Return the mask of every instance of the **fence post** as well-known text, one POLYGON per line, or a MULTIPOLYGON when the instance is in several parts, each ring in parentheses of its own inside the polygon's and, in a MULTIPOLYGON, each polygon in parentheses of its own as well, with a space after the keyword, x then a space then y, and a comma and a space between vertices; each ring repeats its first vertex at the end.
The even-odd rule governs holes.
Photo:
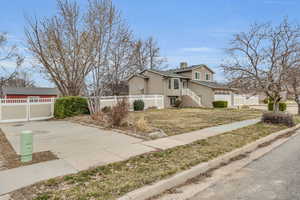
POLYGON ((27 121, 31 120, 30 119, 30 98, 27 98, 26 102, 27 106, 26 105, 27 109, 26 108, 27 111, 27 121))
POLYGON ((54 117, 54 108, 55 98, 51 98, 51 117, 54 117))

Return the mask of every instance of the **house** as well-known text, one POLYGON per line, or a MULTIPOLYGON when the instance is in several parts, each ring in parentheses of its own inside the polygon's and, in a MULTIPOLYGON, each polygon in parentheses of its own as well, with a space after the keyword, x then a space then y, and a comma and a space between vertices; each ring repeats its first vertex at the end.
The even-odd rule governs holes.
POLYGON ((5 98, 51 98, 58 97, 59 93, 58 89, 56 88, 50 88, 32 87, 3 87, 2 90, 4 99, 5 98))
POLYGON ((181 98, 183 102, 183 106, 192 107, 212 107, 212 102, 215 100, 227 100, 230 105, 233 101, 233 94, 235 90, 224 85, 218 83, 214 81, 214 76, 215 72, 207 66, 202 64, 190 66, 186 62, 180 63, 180 68, 173 70, 160 71, 151 69, 147 69, 139 73, 132 76, 128 79, 129 89, 129 95, 137 95, 146 94, 144 95, 156 94, 163 95, 165 100, 165 107, 171 107, 175 102, 177 98, 181 98))

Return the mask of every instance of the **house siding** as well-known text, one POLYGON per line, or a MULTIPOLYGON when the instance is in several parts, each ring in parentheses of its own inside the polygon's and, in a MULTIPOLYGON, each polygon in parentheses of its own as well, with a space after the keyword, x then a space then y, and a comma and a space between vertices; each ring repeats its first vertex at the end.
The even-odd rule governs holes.
POLYGON ((150 78, 148 79, 147 84, 147 94, 154 94, 163 95, 164 93, 164 80, 163 76, 149 71, 146 71, 142 74, 150 78))
POLYGON ((204 67, 199 67, 201 68, 194 69, 192 72, 192 79, 195 80, 195 72, 200 72, 200 80, 203 81, 207 81, 206 78, 206 74, 210 74, 211 80, 209 81, 213 81, 213 73, 204 67))
MULTIPOLYGON (((180 97, 182 93, 182 80, 180 80, 179 90, 169 89, 169 80, 174 78, 166 77, 161 74, 146 70, 141 74, 149 78, 147 80, 142 77, 136 76, 130 79, 129 84, 129 94, 134 95, 139 94, 146 94, 150 95, 152 94, 159 95, 163 95, 165 100, 165 107, 170 107, 170 97, 180 97), (140 88, 144 88, 144 92, 142 93, 139 89, 135 89, 139 87, 140 88)), ((212 103, 214 100, 214 90, 208 86, 201 85, 195 82, 187 81, 187 87, 191 90, 196 94, 201 97, 202 106, 207 107, 212 107, 212 103)), ((178 72, 179 75, 190 78, 192 80, 194 80, 195 73, 196 71, 200 72, 200 81, 206 81, 206 74, 210 74, 211 80, 209 81, 213 81, 214 73, 205 67, 201 67, 197 68, 184 72, 178 72)), ((186 106, 195 106, 195 105, 191 98, 187 97, 182 97, 186 102, 186 106)))
POLYGON ((146 81, 145 79, 137 76, 132 77, 129 81, 129 93, 130 95, 134 95, 147 94, 147 90, 146 85, 147 87, 146 81), (144 91, 142 90, 143 88, 144 90, 144 91))
POLYGON ((191 82, 189 84, 189 88, 199 96, 201 97, 201 102, 204 107, 212 107, 212 103, 214 100, 214 93, 213 89, 212 89, 208 87, 204 86, 191 82))
POLYGON ((164 95, 164 103, 165 107, 170 107, 169 103, 169 99, 167 95, 168 79, 164 78, 162 75, 148 71, 146 71, 142 74, 144 75, 148 77, 149 77, 149 79, 147 83, 148 87, 147 88, 147 94, 164 95))
POLYGON ((180 72, 177 74, 191 78, 193 80, 195 80, 195 72, 200 72, 200 80, 202 81, 206 81, 206 74, 210 74, 211 80, 209 81, 213 81, 213 76, 214 74, 209 70, 205 67, 200 67, 195 69, 194 69, 190 71, 184 72, 180 72))

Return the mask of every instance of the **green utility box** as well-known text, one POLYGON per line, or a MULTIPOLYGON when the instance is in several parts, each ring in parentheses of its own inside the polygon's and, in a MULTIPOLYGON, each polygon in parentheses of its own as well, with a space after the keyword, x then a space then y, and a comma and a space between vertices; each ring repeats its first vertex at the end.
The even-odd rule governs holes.
POLYGON ((33 138, 32 131, 22 131, 21 134, 21 151, 21 162, 28 162, 32 161, 33 145, 33 138))

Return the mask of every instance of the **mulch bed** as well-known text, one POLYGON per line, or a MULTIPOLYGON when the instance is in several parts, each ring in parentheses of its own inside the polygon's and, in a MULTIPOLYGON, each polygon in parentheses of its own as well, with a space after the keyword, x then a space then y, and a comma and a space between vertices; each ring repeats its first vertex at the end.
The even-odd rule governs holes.
POLYGON ((97 121, 93 119, 92 119, 90 115, 80 115, 76 116, 63 119, 65 120, 68 120, 72 122, 81 124, 82 125, 97 128, 105 130, 110 130, 118 132, 141 139, 147 140, 151 140, 150 136, 149 138, 149 133, 156 131, 158 130, 154 128, 149 129, 151 130, 150 131, 143 133, 139 132, 133 125, 130 125, 118 127, 111 127, 107 125, 107 123, 101 121, 97 121))
POLYGON ((42 162, 58 159, 58 157, 51 152, 49 151, 39 152, 33 153, 33 160, 30 162, 22 163, 20 160, 20 155, 17 154, 5 136, 5 134, 0 130, 0 158, 4 159, 0 170, 16 168, 22 166, 24 166, 42 162))

